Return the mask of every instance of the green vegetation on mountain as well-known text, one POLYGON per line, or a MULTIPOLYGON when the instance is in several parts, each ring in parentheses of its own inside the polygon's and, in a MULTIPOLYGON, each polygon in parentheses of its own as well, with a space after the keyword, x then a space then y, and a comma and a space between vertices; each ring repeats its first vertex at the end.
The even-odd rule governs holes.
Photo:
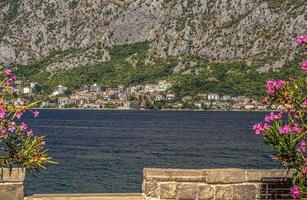
POLYGON ((256 70, 261 66, 250 66, 245 62, 241 60, 219 61, 210 61, 203 57, 189 54, 179 57, 170 57, 163 59, 153 50, 149 47, 149 42, 140 42, 140 43, 117 45, 107 49, 111 56, 111 60, 98 64, 79 65, 72 70, 67 69, 63 69, 53 74, 47 71, 46 67, 59 59, 67 57, 67 55, 74 56, 86 51, 86 49, 72 49, 61 52, 56 52, 39 62, 24 66, 19 65, 16 73, 26 81, 35 81, 39 82, 46 93, 50 93, 54 87, 60 84, 68 87, 73 91, 81 88, 82 86, 97 83, 113 87, 120 85, 128 86, 149 83, 155 83, 166 78, 174 83, 172 90, 180 97, 190 95, 194 96, 199 93, 210 92, 214 92, 236 96, 242 95, 259 98, 264 95, 264 90, 263 86, 266 80, 271 78, 280 79, 300 73, 300 69, 299 64, 302 59, 302 55, 296 56, 293 61, 286 63, 282 71, 273 71, 271 70, 267 73, 260 73, 256 70), (180 65, 183 66, 178 70, 174 70, 180 65))

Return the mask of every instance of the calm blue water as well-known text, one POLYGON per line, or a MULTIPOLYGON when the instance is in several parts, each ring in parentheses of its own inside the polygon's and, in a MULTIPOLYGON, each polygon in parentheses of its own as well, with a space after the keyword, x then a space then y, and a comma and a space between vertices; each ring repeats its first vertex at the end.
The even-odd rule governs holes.
POLYGON ((92 111, 70 110, 42 110, 39 120, 26 120, 35 127, 36 132, 46 135, 49 153, 60 164, 48 166, 48 171, 41 173, 27 174, 26 190, 27 194, 38 193, 109 192, 140 192, 142 179, 142 168, 147 167, 180 168, 205 168, 228 167, 257 168, 270 168, 278 166, 270 158, 268 149, 264 145, 260 137, 253 134, 251 130, 251 125, 262 118, 266 113, 248 112, 211 112, 139 111, 92 111))

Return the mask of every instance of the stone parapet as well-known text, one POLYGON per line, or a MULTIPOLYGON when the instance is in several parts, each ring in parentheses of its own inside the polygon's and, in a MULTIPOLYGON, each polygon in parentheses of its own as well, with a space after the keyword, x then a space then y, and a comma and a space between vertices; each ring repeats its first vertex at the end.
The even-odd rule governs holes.
POLYGON ((20 168, 15 168, 11 171, 8 169, 4 168, 2 171, 0 168, 0 199, 7 200, 23 200, 24 196, 24 184, 25 174, 25 170, 20 168))
POLYGON ((262 178, 267 177, 273 178, 286 177, 284 178, 290 177, 293 173, 293 171, 287 173, 283 170, 273 169, 238 169, 234 168, 224 169, 201 169, 197 170, 181 169, 157 169, 145 168, 143 172, 144 176, 142 190, 146 200, 163 200, 167 199, 172 200, 252 200, 259 199, 262 183, 262 178))

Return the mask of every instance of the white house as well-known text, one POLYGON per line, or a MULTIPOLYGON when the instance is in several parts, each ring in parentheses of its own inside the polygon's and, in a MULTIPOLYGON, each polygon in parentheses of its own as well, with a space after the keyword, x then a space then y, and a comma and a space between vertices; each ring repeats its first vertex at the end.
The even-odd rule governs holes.
POLYGON ((31 81, 30 86, 32 89, 35 88, 36 84, 37 85, 39 84, 36 82, 32 82, 31 81))
POLYGON ((144 90, 145 93, 152 93, 156 91, 156 88, 157 86, 153 84, 146 84, 144 90))
POLYGON ((66 91, 67 91, 67 87, 60 85, 56 87, 53 92, 53 95, 57 95, 62 94, 66 91))
POLYGON ((175 94, 167 94, 167 98, 166 96, 167 100, 173 101, 171 100, 175 100, 176 96, 175 98, 175 94))
POLYGON ((68 97, 59 97, 58 100, 59 107, 63 107, 68 104, 70 103, 70 101, 68 97))
POLYGON ((225 95, 221 97, 221 100, 224 101, 230 101, 231 100, 231 96, 227 95, 225 95))
POLYGON ((216 101, 220 99, 220 95, 216 93, 209 93, 207 98, 209 99, 207 100, 215 100, 216 101))
POLYGON ((30 94, 32 90, 31 89, 30 87, 24 87, 22 91, 24 94, 30 94))
POLYGON ((101 86, 96 84, 96 83, 90 86, 90 92, 99 92, 101 90, 101 86))
POLYGON ((157 94, 155 98, 155 101, 160 101, 165 100, 165 96, 162 94, 157 94))
POLYGON ((162 81, 159 81, 157 90, 160 92, 164 92, 171 88, 172 87, 172 83, 169 82, 165 80, 160 80, 162 81))

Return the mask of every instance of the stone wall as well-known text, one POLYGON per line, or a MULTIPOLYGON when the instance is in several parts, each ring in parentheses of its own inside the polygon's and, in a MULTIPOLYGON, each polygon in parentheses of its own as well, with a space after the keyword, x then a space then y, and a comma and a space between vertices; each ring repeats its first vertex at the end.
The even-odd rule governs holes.
POLYGON ((286 177, 286 174, 283 170, 273 169, 264 170, 266 169, 209 169, 191 170, 173 169, 156 169, 144 168, 144 177, 142 189, 144 195, 147 200, 158 200, 162 199, 179 200, 254 200, 260 198, 261 183, 262 177, 286 177))
POLYGON ((24 184, 25 174, 25 170, 24 170, 20 168, 15 168, 10 172, 8 169, 4 168, 2 174, 2 170, 0 168, 0 200, 23 200, 24 196, 24 184))

